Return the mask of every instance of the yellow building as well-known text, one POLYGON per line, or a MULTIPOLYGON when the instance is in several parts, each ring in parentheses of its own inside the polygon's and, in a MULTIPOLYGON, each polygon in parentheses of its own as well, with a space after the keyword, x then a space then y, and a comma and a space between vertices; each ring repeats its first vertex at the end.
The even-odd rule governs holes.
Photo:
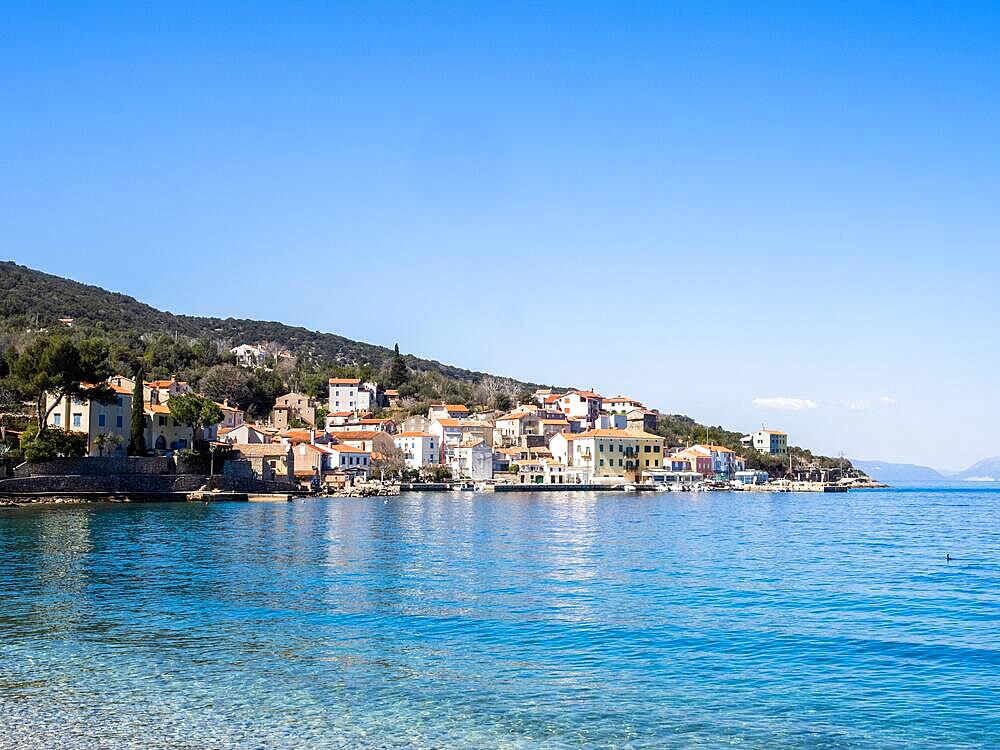
MULTIPOLYGON (((115 394, 115 402, 106 405, 90 400, 79 400, 71 398, 61 398, 47 417, 46 423, 48 426, 86 434, 88 455, 125 456, 130 436, 131 390, 113 383, 109 385, 115 394), (103 434, 107 434, 109 438, 99 438, 103 434)), ((56 402, 50 394, 47 399, 47 406, 51 407, 56 402)))
POLYGON ((144 407, 145 421, 145 441, 147 450, 159 453, 192 448, 194 436, 192 427, 177 423, 167 406, 162 404, 146 403, 144 407))
POLYGON ((592 481, 603 481, 618 479, 633 482, 639 480, 642 472, 662 468, 665 438, 639 430, 625 429, 595 429, 576 434, 564 434, 570 446, 567 452, 568 466, 589 470, 592 481))

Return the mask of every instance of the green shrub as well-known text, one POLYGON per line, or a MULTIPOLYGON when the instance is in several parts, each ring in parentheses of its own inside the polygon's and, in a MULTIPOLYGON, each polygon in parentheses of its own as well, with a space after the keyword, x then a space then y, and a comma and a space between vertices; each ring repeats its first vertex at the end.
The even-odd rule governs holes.
POLYGON ((22 449, 25 460, 29 462, 40 462, 55 458, 82 457, 88 455, 87 434, 50 427, 39 435, 35 424, 30 424, 22 436, 22 449))

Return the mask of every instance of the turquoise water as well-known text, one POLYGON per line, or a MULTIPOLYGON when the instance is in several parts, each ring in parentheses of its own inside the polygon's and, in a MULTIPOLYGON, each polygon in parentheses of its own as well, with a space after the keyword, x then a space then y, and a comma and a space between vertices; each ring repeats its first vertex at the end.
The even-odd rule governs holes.
POLYGON ((507 495, 413 494, 387 500, 314 500, 283 504, 170 504, 0 510, 0 748, 716 748, 983 748, 1000 746, 1000 492, 972 488, 819 494, 507 495))

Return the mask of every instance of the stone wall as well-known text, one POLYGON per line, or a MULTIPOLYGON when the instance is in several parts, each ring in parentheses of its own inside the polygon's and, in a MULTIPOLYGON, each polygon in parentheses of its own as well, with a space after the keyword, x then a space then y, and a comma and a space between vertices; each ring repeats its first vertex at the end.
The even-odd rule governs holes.
POLYGON ((56 493, 70 495, 77 493, 118 495, 139 494, 163 494, 192 492, 209 485, 220 490, 242 492, 289 492, 295 490, 297 486, 286 482, 264 481, 252 478, 196 475, 148 474, 123 474, 106 476, 50 475, 0 479, 0 496, 39 493, 56 493))
POLYGON ((172 474, 175 470, 173 460, 168 457, 86 457, 84 458, 59 458, 46 461, 21 464, 14 474, 18 477, 51 476, 106 477, 116 475, 159 475, 172 474))

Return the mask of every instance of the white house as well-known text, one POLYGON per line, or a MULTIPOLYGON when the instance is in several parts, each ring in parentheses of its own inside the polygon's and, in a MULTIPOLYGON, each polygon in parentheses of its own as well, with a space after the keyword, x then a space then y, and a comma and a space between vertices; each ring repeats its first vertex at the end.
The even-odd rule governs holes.
POLYGON ((461 420, 441 417, 432 419, 428 431, 437 437, 439 447, 444 448, 450 446, 458 446, 462 441, 462 424, 461 420))
POLYGON ((328 417, 327 420, 327 431, 332 433, 358 431, 374 431, 390 433, 394 432, 395 428, 395 424, 391 419, 363 418, 352 418, 345 421, 328 417))
POLYGON ((333 413, 348 411, 357 414, 361 412, 370 412, 373 405, 373 394, 361 384, 360 378, 330 378, 328 382, 329 389, 328 404, 328 412, 333 413))
POLYGON ((355 412, 346 410, 327 414, 324 420, 324 426, 327 431, 331 431, 333 428, 345 425, 356 420, 355 412))
POLYGON ((741 438, 741 444, 752 447, 761 452, 773 455, 788 455, 787 434, 783 431, 762 429, 741 438))
POLYGON ((607 413, 601 412, 593 422, 593 429, 616 429, 623 430, 627 428, 627 418, 625 415, 616 413, 607 413))
POLYGON ((449 452, 448 466, 451 470, 453 476, 457 478, 477 480, 487 480, 493 478, 493 449, 481 439, 471 439, 453 448, 449 452))
POLYGON ((571 442, 569 433, 560 432, 556 434, 549 439, 548 443, 553 459, 565 465, 570 465, 570 460, 571 442))
POLYGON ((522 459, 515 462, 518 470, 517 482, 521 484, 566 484, 566 472, 568 468, 553 459, 537 457, 539 458, 522 459))
POLYGON ((429 407, 428 418, 431 420, 442 418, 465 419, 470 415, 470 411, 465 405, 459 404, 448 404, 443 403, 439 404, 433 404, 429 407))
POLYGON ((616 413, 625 414, 634 409, 641 409, 645 406, 640 402, 634 399, 619 395, 602 399, 602 408, 607 411, 616 413))
POLYGON ((403 460, 408 468, 416 469, 439 464, 440 455, 439 451, 440 445, 436 436, 430 432, 413 431, 399 433, 393 437, 394 443, 403 455, 403 460))
POLYGON ((252 425, 247 423, 243 423, 238 426, 230 429, 220 428, 218 432, 218 440, 232 444, 264 444, 270 442, 270 436, 252 425))
POLYGON ((596 420, 602 408, 603 398, 598 394, 591 391, 579 390, 573 390, 558 396, 557 403, 559 410, 569 417, 582 419, 591 424, 596 420))
POLYGON ((231 348, 231 353, 235 356, 237 365, 248 368, 257 368, 265 365, 269 355, 262 348, 247 344, 244 344, 231 348))
POLYGON ((370 467, 371 455, 369 451, 346 444, 334 444, 325 447, 326 451, 330 457, 329 465, 332 470, 361 475, 367 478, 370 467))

